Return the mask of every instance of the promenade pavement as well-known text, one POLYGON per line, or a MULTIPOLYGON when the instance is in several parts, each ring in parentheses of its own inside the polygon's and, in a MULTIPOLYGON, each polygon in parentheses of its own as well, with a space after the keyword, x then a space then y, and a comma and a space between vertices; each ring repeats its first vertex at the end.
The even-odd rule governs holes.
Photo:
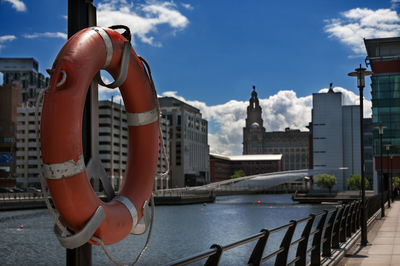
POLYGON ((373 224, 371 229, 368 232, 368 240, 370 244, 364 247, 357 244, 346 254, 342 261, 337 264, 340 265, 354 266, 359 265, 368 265, 381 266, 396 265, 400 266, 400 201, 396 201, 391 204, 391 209, 385 208, 385 218, 380 218, 373 224))

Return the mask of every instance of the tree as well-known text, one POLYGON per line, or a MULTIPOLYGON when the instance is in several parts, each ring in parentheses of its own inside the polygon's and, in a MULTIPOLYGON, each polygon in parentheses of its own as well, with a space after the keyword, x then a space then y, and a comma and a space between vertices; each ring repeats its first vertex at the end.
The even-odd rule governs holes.
POLYGON ((323 187, 328 188, 330 194, 332 188, 336 183, 336 177, 332 175, 326 174, 319 174, 316 179, 315 182, 319 187, 323 187))
MULTIPOLYGON (((359 175, 351 175, 347 182, 347 184, 351 191, 352 190, 361 190, 361 176, 359 175)), ((365 185, 364 187, 365 189, 368 188, 369 183, 367 178, 365 176, 364 178, 365 185)))
POLYGON ((244 171, 240 169, 241 170, 237 170, 233 172, 235 173, 231 176, 232 179, 241 177, 245 176, 245 172, 244 171))

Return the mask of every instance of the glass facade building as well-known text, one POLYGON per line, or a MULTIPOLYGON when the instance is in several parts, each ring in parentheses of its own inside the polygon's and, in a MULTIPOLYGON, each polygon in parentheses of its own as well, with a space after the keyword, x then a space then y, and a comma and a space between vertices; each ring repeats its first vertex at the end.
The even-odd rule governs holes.
POLYGON ((373 133, 373 151, 375 171, 374 172, 374 189, 376 194, 382 192, 381 183, 383 186, 383 190, 387 190, 391 187, 390 178, 400 176, 400 37, 393 38, 364 39, 365 46, 368 54, 366 61, 370 64, 373 75, 371 76, 372 100, 372 123, 374 128, 373 133), (382 146, 381 144, 379 131, 376 127, 381 125, 384 126, 382 137, 382 146), (391 144, 390 148, 386 150, 385 144, 391 144))
MULTIPOLYGON (((374 75, 371 77, 372 83, 371 85, 372 89, 372 98, 373 124, 377 125, 381 124, 386 127, 383 132, 382 140, 383 144, 390 143, 391 145, 390 150, 391 154, 400 154, 400 74, 395 74, 389 73, 385 74, 374 75)), ((373 139, 374 154, 380 156, 380 141, 378 129, 375 129, 373 139)), ((384 146, 382 153, 387 154, 384 146)))

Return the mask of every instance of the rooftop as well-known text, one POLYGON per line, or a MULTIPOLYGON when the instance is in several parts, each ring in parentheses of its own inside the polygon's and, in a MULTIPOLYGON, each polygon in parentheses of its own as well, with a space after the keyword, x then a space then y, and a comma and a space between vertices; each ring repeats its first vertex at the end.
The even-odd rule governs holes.
POLYGON ((282 154, 261 154, 241 155, 231 155, 231 156, 215 154, 210 153, 210 156, 220 159, 232 161, 268 161, 281 160, 282 158, 282 154))

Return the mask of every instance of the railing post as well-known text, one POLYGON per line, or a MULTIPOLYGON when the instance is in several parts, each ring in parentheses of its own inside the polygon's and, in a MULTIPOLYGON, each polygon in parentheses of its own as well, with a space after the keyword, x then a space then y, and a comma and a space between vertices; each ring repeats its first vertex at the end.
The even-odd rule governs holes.
POLYGON ((346 231, 346 237, 351 237, 352 231, 352 218, 355 204, 354 200, 350 205, 347 217, 346 218, 346 225, 345 223, 346 231))
POLYGON ((360 201, 356 201, 355 204, 355 205, 353 209, 352 219, 351 221, 352 233, 355 233, 357 228, 356 221, 357 223, 357 213, 358 213, 360 209, 359 210, 360 205, 360 201))
POLYGON ((344 212, 342 218, 340 222, 340 242, 346 242, 346 222, 348 214, 350 208, 350 204, 346 204, 344 208, 344 212))
POLYGON ((342 206, 339 211, 334 222, 334 226, 332 240, 332 248, 338 248, 340 247, 339 242, 340 244, 340 225, 342 218, 344 210, 344 206, 342 206))
POLYGON ((329 219, 327 227, 325 231, 323 243, 323 253, 322 255, 326 257, 330 257, 331 255, 332 242, 333 234, 335 226, 336 217, 338 212, 338 208, 337 206, 335 210, 332 214, 329 219))
POLYGON ((282 240, 280 247, 280 248, 284 250, 276 256, 275 266, 287 265, 287 259, 292 239, 297 223, 297 221, 291 220, 290 223, 291 223, 285 234, 284 238, 282 240))
POLYGON ((319 266, 321 263, 321 255, 320 257, 321 249, 321 245, 322 235, 325 223, 328 213, 329 212, 325 210, 316 228, 316 233, 315 233, 313 238, 312 245, 313 248, 311 252, 311 261, 310 266, 319 266))
POLYGON ((260 265, 262 258, 267 242, 270 233, 269 230, 265 229, 263 229, 260 231, 264 233, 264 236, 259 239, 253 250, 248 262, 248 265, 260 265))
POLYGON ((214 266, 218 265, 223 251, 221 246, 217 244, 213 244, 210 248, 211 249, 216 249, 216 254, 213 255, 209 257, 204 265, 207 266, 214 266))
POLYGON ((306 264, 307 250, 308 242, 311 230, 315 219, 315 215, 311 213, 310 217, 312 217, 308 221, 303 230, 302 235, 303 240, 298 243, 297 251, 295 256, 301 258, 294 264, 297 266, 305 266, 306 264))

